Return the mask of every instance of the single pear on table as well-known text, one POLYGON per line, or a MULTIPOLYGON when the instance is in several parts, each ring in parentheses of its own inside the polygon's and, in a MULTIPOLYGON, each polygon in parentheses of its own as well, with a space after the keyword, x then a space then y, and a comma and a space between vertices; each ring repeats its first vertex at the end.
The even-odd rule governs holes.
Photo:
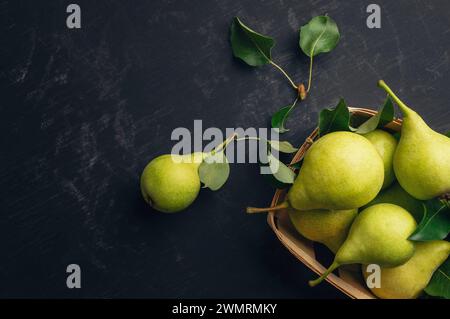
POLYGON ((154 159, 144 168, 140 181, 141 191, 145 201, 155 209, 161 212, 170 213, 178 212, 187 208, 195 200, 199 193, 201 184, 198 173, 198 169, 203 159, 203 153, 192 153, 194 154, 182 155, 168 154, 159 156, 154 159))
POLYGON ((403 115, 403 119, 400 140, 395 153, 393 166, 396 177, 402 187, 410 194, 414 197, 421 200, 427 200, 450 192, 450 138, 431 129, 418 114, 402 102, 383 81, 379 81, 379 86, 385 90, 394 100, 398 105, 403 115))
POLYGON ((389 133, 382 130, 378 129, 371 132, 362 135, 369 140, 374 146, 380 155, 383 161, 384 167, 384 181, 382 187, 384 189, 391 185, 395 179, 395 176, 393 168, 393 160, 395 152, 397 145, 397 140, 389 133))
POLYGON ((331 272, 340 266, 348 264, 377 264, 383 267, 393 267, 401 265, 408 261, 412 256, 414 252, 414 243, 408 239, 417 227, 417 223, 409 212, 399 206, 391 204, 377 204, 366 209, 357 215, 351 227, 347 238, 337 252, 334 261, 324 274, 314 281, 310 281, 310 286, 315 286, 325 279, 331 272))
MULTIPOLYGON (((390 268, 381 267, 380 280, 380 287, 370 288, 373 293, 380 298, 387 299, 413 299, 418 298, 430 281, 433 274, 436 270, 448 257, 450 253, 450 243, 442 240, 436 240, 438 241, 418 242, 415 243, 415 251, 411 259, 401 266, 390 268)), ((367 271, 367 266, 363 265, 363 275, 366 280, 371 273, 367 271)))
POLYGON ((403 208, 413 215, 413 216, 418 223, 422 220, 424 211, 423 202, 413 197, 408 193, 396 182, 388 188, 383 190, 377 195, 375 199, 360 209, 362 210, 373 205, 383 203, 388 203, 397 205, 403 208))
POLYGON ((291 222, 299 233, 306 238, 313 241, 321 243, 328 247, 335 254, 346 238, 351 225, 358 212, 358 209, 342 210, 320 210, 300 211, 290 208, 288 211, 291 222))

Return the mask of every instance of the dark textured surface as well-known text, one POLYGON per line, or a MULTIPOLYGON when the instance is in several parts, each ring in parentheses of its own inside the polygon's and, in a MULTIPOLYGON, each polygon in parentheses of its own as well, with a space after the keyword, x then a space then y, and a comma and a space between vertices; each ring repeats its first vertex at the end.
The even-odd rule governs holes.
POLYGON ((247 204, 268 205, 274 190, 259 176, 256 165, 234 165, 227 185, 217 193, 203 191, 193 207, 177 215, 156 214, 147 208, 140 197, 138 180, 141 170, 150 159, 171 149, 170 132, 178 126, 192 128, 194 119, 203 119, 205 127, 266 127, 270 114, 293 99, 293 93, 285 80, 269 66, 253 70, 232 58, 228 41, 228 29, 232 16, 237 15, 260 32, 272 35, 277 41, 273 58, 299 81, 306 79, 307 61, 297 48, 297 29, 314 15, 327 13, 335 19, 341 30, 342 40, 334 53, 319 57, 315 66, 313 90, 309 100, 296 111, 288 125, 294 129, 286 136, 297 145, 314 127, 320 108, 332 106, 341 95, 353 106, 379 106, 385 97, 375 84, 382 77, 436 129, 442 131, 450 129, 449 121, 450 6, 448 1, 377 1, 382 7, 382 30, 370 30, 365 25, 365 1, 274 1, 232 1, 224 0, 192 1, 75 1, 82 7, 82 30, 70 30, 65 27, 67 1, 0 1, 0 254, 0 297, 344 297, 327 283, 313 289, 307 287, 307 281, 314 275, 285 250, 270 231, 263 216, 246 216, 243 209, 247 204), (71 262, 82 267, 82 290, 68 290, 65 284, 65 268, 71 262))

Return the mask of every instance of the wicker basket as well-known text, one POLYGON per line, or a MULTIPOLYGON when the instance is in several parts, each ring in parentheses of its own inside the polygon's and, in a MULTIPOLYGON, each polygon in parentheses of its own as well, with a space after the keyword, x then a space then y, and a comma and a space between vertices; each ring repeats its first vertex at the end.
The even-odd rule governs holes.
MULTIPOLYGON (((302 237, 294 228, 291 223, 287 212, 285 210, 275 213, 268 213, 268 223, 284 246, 299 260, 317 274, 322 274, 326 269, 316 258, 316 254, 313 242, 302 237)), ((350 297, 358 299, 372 299, 376 298, 365 286, 360 277, 359 272, 355 273, 354 269, 342 267, 339 271, 339 276, 331 273, 326 280, 338 289, 350 297)), ((294 163, 302 159, 304 155, 318 135, 317 127, 306 140, 294 157, 292 161, 294 163)), ((378 113, 370 109, 358 108, 350 108, 350 113, 364 117, 370 117, 378 113)), ((273 198, 271 205, 272 207, 282 202, 287 190, 277 190, 273 198)), ((385 126, 394 131, 399 131, 401 127, 401 120, 397 119, 385 126)))

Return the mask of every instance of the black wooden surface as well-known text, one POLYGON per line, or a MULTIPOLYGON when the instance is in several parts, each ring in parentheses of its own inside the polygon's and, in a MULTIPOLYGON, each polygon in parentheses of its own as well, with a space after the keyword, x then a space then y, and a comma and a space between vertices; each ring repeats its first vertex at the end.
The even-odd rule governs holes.
POLYGON ((223 189, 215 193, 205 190, 187 211, 174 215, 156 213, 147 208, 140 196, 138 181, 141 170, 150 159, 171 149, 170 133, 177 127, 193 128, 193 119, 202 119, 204 127, 266 127, 271 114, 294 99, 294 95, 284 78, 269 66, 253 69, 231 57, 228 29, 232 17, 238 15, 257 30, 275 37, 274 59, 298 81, 306 81, 308 62, 298 49, 298 28, 315 15, 327 13, 339 24, 342 37, 335 51, 316 60, 312 93, 307 102, 297 109, 288 124, 293 129, 286 137, 295 144, 301 143, 315 125, 320 109, 334 105, 342 95, 350 105, 379 107, 385 96, 374 84, 382 77, 438 131, 449 130, 450 3, 446 1, 376 1, 382 8, 382 28, 370 30, 365 25, 367 1, 296 0, 244 1, 217 0, 109 1, 11 1, 0 2, 0 297, 264 297, 285 298, 344 297, 327 283, 313 289, 306 284, 314 275, 283 248, 267 226, 264 216, 248 216, 243 212, 246 205, 268 205, 274 190, 259 174, 256 165, 233 165, 229 181, 223 189), (82 30, 70 30, 65 27, 66 5, 77 2, 82 8, 82 30), (82 271, 82 289, 69 290, 66 286, 66 266, 71 263, 80 264, 82 271))

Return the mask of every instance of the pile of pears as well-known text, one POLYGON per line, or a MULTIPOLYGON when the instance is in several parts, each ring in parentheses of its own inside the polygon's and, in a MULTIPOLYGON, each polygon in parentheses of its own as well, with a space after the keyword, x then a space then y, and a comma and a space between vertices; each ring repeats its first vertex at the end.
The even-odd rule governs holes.
MULTIPOLYGON (((333 263, 322 276, 310 283, 311 287, 317 285, 339 266, 350 264, 361 264, 363 277, 368 277, 367 265, 376 264, 381 268, 381 286, 369 289, 379 298, 417 298, 428 284, 434 272, 450 255, 450 242, 443 240, 416 242, 409 240, 423 215, 423 201, 435 198, 450 193, 450 138, 432 130, 417 113, 403 103, 384 82, 380 81, 379 86, 383 88, 398 105, 403 115, 403 119, 399 141, 388 132, 380 129, 361 135, 353 132, 339 131, 326 134, 313 143, 305 155, 298 175, 287 194, 285 202, 268 209, 248 208, 248 212, 271 211, 287 209, 292 223, 299 233, 308 239, 321 243, 328 247, 335 255, 333 263)), ((208 154, 194 153, 187 155, 162 155, 152 160, 145 168, 141 176, 140 185, 144 200, 156 210, 167 213, 174 213, 186 209, 198 196, 201 186, 198 168, 208 154)))
MULTIPOLYGON (((378 129, 364 135, 341 131, 330 133, 321 137, 313 143, 305 155, 298 175, 282 204, 267 210, 287 209, 292 224, 303 237, 324 244, 334 253, 334 261, 325 273, 317 279, 309 282, 311 286, 317 285, 339 266, 360 263, 364 277, 368 277, 367 265, 376 264, 381 268, 381 285, 370 289, 379 298, 407 299, 419 297, 429 282, 434 272, 450 255, 450 242, 443 240, 417 242, 409 240, 423 215, 422 201, 431 199, 450 192, 450 138, 432 130, 417 113, 403 103, 384 82, 380 80, 379 85, 389 94, 398 105, 403 115, 403 119, 399 141, 387 131, 378 129)), ((249 208, 248 212, 258 212, 262 209, 249 208)))

